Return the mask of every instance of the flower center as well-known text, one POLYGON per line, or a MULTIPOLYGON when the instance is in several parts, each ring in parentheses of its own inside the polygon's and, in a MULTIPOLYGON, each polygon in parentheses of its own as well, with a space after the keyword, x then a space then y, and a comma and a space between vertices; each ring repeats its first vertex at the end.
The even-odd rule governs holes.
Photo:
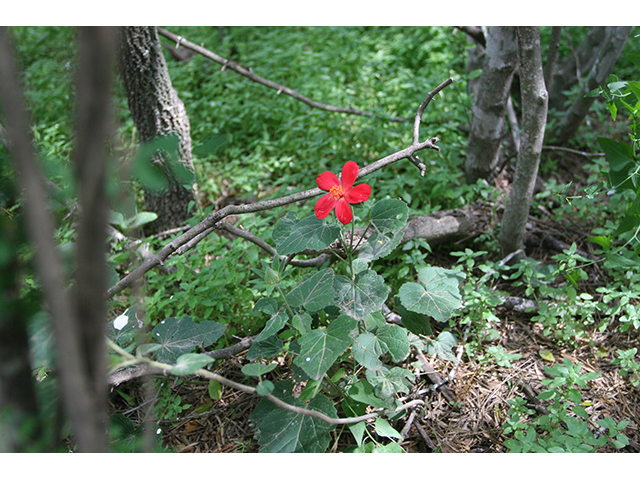
POLYGON ((330 194, 336 199, 338 199, 344 196, 342 186, 336 185, 338 186, 333 186, 329 191, 330 194))

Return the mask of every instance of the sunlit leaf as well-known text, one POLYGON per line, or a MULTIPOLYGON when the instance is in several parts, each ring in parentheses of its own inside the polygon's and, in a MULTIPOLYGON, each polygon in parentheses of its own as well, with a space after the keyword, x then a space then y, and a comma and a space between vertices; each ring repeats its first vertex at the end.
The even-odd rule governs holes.
POLYGON ((209 364, 215 362, 213 358, 205 354, 188 353, 180 356, 177 360, 175 364, 171 369, 171 373, 178 376, 192 375, 196 371, 209 364))

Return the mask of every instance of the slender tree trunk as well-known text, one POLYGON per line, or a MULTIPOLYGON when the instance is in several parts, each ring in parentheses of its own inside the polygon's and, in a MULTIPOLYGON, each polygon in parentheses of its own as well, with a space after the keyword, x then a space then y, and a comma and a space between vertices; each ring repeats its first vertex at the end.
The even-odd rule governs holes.
POLYGON ((0 29, 0 82, 4 91, 12 94, 2 96, 7 122, 7 135, 24 194, 24 209, 26 229, 35 247, 35 263, 48 307, 55 340, 56 372, 59 376, 61 397, 80 452, 106 452, 106 355, 103 330, 105 323, 104 290, 104 258, 106 219, 104 200, 105 145, 108 139, 111 81, 117 35, 117 29, 106 27, 80 29, 79 69, 77 79, 77 136, 74 160, 79 186, 79 202, 81 213, 78 226, 76 294, 73 298, 65 287, 68 282, 54 240, 55 224, 50 213, 42 175, 37 162, 16 66, 5 29, 0 29))
POLYGON ((480 84, 472 111, 472 123, 467 150, 467 157, 465 165, 467 182, 472 183, 481 178, 490 178, 498 162, 504 134, 505 115, 513 76, 516 67, 517 57, 515 34, 515 27, 489 27, 486 50, 486 63, 480 80, 480 84))
MULTIPOLYGON (((592 67, 601 49, 608 41, 608 36, 607 27, 599 26, 591 27, 577 48, 569 55, 557 64, 556 68, 551 80, 547 86, 549 94, 549 109, 553 109, 563 111, 568 107, 566 105, 567 99, 565 92, 578 82, 582 81, 592 67)), ((567 36, 570 42, 569 34, 570 28, 566 28, 567 36)))
POLYGON ((550 85, 556 67, 558 56, 558 49, 562 32, 562 26, 553 26, 552 30, 544 71, 544 75, 545 85, 550 85))
POLYGON ((595 100, 595 97, 586 97, 586 94, 602 85, 610 74, 630 35, 633 27, 624 26, 622 27, 606 27, 608 40, 602 47, 598 55, 594 60, 593 65, 586 79, 583 83, 576 99, 566 113, 558 126, 553 139, 555 144, 560 145, 566 144, 573 136, 587 115, 591 106, 595 100))
POLYGON ((522 109, 522 132, 520 149, 518 155, 515 175, 502 221, 499 241, 505 256, 522 248, 525 228, 528 217, 535 184, 544 137, 546 122, 548 97, 544 82, 540 44, 540 33, 538 27, 517 27, 517 37, 522 109))
MULTIPOLYGON (((121 31, 121 39, 118 60, 119 68, 130 111, 135 125, 139 133, 139 140, 143 142, 151 141, 162 135, 177 134, 180 140, 179 154, 181 163, 193 172, 190 131, 190 124, 183 104, 172 85, 159 40, 156 27, 124 27, 121 31)), ((171 183, 166 192, 145 191, 146 210, 157 213, 159 218, 144 230, 148 234, 183 225, 184 221, 189 218, 188 204, 196 198, 192 190, 186 188, 173 178, 168 169, 164 169, 171 183)), ((161 164, 165 163, 163 158, 159 157, 154 160, 161 164)))

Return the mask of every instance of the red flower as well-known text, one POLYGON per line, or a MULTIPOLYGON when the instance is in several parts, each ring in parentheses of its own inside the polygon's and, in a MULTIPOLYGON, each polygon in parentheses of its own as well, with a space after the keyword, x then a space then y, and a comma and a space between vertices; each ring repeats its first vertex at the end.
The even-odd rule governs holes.
POLYGON ((349 224, 352 220, 353 215, 350 205, 366 201, 371 194, 371 187, 366 184, 361 184, 353 187, 353 184, 357 177, 359 170, 357 163, 353 161, 348 161, 344 166, 342 171, 341 182, 334 173, 328 171, 321 174, 317 177, 317 183, 319 188, 329 192, 318 200, 315 206, 315 214, 319 219, 323 219, 328 216, 335 206, 336 216, 341 223, 345 225, 349 224))

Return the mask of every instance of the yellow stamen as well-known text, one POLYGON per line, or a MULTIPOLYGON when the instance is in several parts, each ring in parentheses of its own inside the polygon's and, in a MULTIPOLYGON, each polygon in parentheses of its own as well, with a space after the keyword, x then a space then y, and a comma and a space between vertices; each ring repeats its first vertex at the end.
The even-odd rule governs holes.
POLYGON ((343 192, 342 187, 338 185, 331 187, 331 190, 330 188, 329 192, 335 199, 339 199, 340 198, 344 195, 343 192))

